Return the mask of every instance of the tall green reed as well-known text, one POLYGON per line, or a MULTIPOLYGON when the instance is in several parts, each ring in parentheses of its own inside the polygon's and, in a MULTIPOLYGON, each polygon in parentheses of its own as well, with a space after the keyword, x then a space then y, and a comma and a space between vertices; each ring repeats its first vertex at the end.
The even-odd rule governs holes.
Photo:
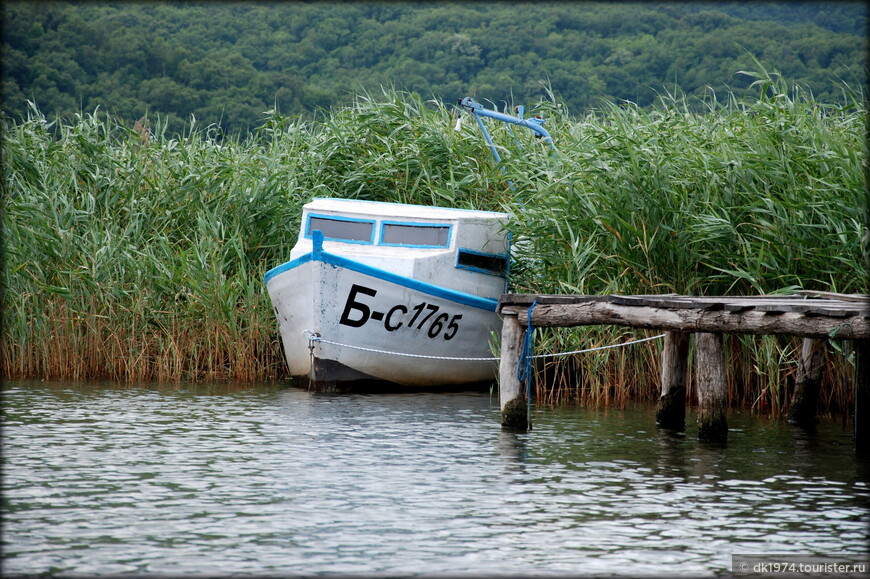
POLYGON ((381 102, 362 94, 352 107, 330 111, 321 121, 297 121, 269 112, 257 132, 245 138, 225 136, 215 127, 186 126, 180 135, 171 135, 165 123, 146 130, 147 119, 132 128, 98 112, 50 122, 34 107, 28 119, 15 123, 4 118, 3 164, 5 264, 3 373, 6 377, 107 378, 122 380, 277 379, 285 371, 276 329, 262 281, 265 271, 285 260, 297 237, 302 204, 316 196, 336 196, 469 207, 499 203, 487 194, 486 175, 495 171, 484 165, 474 135, 450 132, 451 112, 444 106, 386 90, 381 102))
POLYGON ((181 138, 168 138, 163 125, 145 142, 142 135, 105 116, 81 115, 72 123, 53 126, 35 111, 27 121, 4 128, 4 237, 6 241, 4 371, 7 375, 86 378, 99 377, 134 380, 221 377, 250 380, 259 375, 276 376, 280 355, 259 284, 266 262, 293 241, 295 232, 281 226, 293 220, 298 204, 263 168, 275 164, 275 152, 217 140, 213 132, 193 129, 181 138))
MULTIPOLYGON (((448 106, 394 90, 359 94, 351 105, 304 121, 268 112, 256 134, 232 138, 192 122, 176 135, 158 121, 150 133, 98 112, 51 123, 35 109, 24 122, 3 121, 3 163, 5 263, 3 371, 5 376, 106 377, 121 380, 279 379, 285 375, 278 336, 261 278, 266 270, 286 260, 297 236, 302 204, 319 195, 509 211, 514 242, 513 289, 532 292, 737 294, 772 293, 797 287, 844 292, 865 292, 867 250, 865 108, 864 96, 846 92, 840 105, 817 104, 809 94, 764 71, 755 74, 760 97, 749 101, 711 96, 701 103, 666 93, 655 107, 643 110, 629 103, 606 103, 576 119, 554 98, 536 105, 559 148, 556 155, 530 134, 491 122, 490 131, 506 162, 497 167, 473 122, 454 130, 457 112, 448 106)), ((630 397, 655 398, 659 346, 652 344, 545 362, 539 382, 538 400, 621 403, 630 397)), ((771 338, 730 339, 734 398, 764 408, 782 407, 797 348, 787 340, 771 338)), ((626 340, 636 333, 615 327, 544 331, 538 351, 559 351, 626 340)), ((825 379, 834 384, 846 383, 850 369, 836 349, 825 379)))
MULTIPOLYGON (((700 104, 666 93, 655 107, 643 110, 629 103, 607 103, 578 121, 554 127, 560 147, 559 164, 552 178, 523 180, 523 171, 511 172, 511 178, 534 196, 517 209, 516 230, 524 241, 516 249, 523 274, 514 284, 526 291, 585 293, 677 293, 694 295, 767 294, 806 289, 866 294, 868 269, 866 105, 862 94, 848 92, 840 105, 817 104, 801 87, 787 87, 782 78, 763 70, 752 74, 760 94, 756 100, 739 101, 731 96, 721 103, 712 94, 700 104)), ((742 386, 757 394, 750 404, 777 412, 787 406, 787 389, 793 380, 798 350, 790 339, 741 337, 732 341, 742 386)), ((574 386, 598 400, 606 400, 614 388, 612 378, 589 380, 588 371, 574 386)), ((552 332, 552 342, 596 343, 603 331, 595 329, 552 332)), ((827 367, 837 383, 851 384, 851 365, 838 355, 827 367)), ((591 373, 602 377, 612 370, 599 367, 622 353, 606 353, 581 363, 597 367, 591 373)), ((656 374, 640 377, 635 389, 650 394, 658 388, 656 374)))

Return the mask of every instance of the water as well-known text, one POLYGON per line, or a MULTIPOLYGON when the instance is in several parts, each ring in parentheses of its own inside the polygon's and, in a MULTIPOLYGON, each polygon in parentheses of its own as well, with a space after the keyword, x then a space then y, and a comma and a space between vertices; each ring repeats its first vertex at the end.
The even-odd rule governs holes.
POLYGON ((3 573, 274 575, 350 574, 511 575, 719 576, 729 574, 732 553, 866 554, 870 513, 867 463, 855 461, 850 429, 827 421, 812 436, 783 422, 732 412, 727 445, 698 443, 690 413, 685 437, 657 431, 651 406, 602 410, 567 408, 534 410, 532 433, 503 432, 497 403, 488 393, 321 395, 294 388, 179 385, 175 387, 52 384, 11 382, 3 386, 3 573))

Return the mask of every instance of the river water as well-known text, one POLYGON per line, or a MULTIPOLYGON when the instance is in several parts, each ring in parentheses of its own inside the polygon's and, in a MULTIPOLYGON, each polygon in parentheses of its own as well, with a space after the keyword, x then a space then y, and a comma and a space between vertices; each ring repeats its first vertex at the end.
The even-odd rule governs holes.
POLYGON ((783 421, 730 412, 727 445, 699 444, 690 411, 685 436, 658 431, 652 407, 645 404, 624 409, 541 408, 533 410, 534 429, 527 434, 501 430, 497 400, 487 392, 327 395, 287 386, 169 386, 11 382, 2 387, 2 524, 3 573, 202 575, 498 575, 729 576, 732 554, 866 555, 870 512, 867 462, 855 460, 850 427, 827 421, 811 435, 783 421))

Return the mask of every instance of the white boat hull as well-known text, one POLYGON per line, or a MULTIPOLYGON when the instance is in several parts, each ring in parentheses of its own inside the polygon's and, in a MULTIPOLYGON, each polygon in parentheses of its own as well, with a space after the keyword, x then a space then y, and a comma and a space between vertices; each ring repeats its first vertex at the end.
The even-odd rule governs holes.
POLYGON ((498 366, 490 346, 501 331, 501 321, 496 312, 497 299, 481 297, 395 274, 342 256, 328 253, 315 246, 312 252, 272 270, 267 276, 267 287, 278 322, 286 360, 292 376, 308 376, 319 390, 341 390, 360 382, 383 381, 411 387, 425 387, 465 384, 495 380, 498 366))

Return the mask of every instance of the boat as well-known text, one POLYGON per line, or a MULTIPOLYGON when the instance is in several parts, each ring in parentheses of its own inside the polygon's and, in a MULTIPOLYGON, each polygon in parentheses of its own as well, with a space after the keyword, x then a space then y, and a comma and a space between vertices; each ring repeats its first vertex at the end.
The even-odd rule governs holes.
POLYGON ((506 289, 509 260, 509 236, 505 230, 508 214, 501 213, 345 199, 317 198, 304 206, 300 234, 287 262, 265 273, 266 286, 277 318, 287 364, 292 376, 307 376, 319 391, 346 390, 369 382, 386 382, 403 386, 436 386, 491 381, 498 371, 489 346, 502 327, 496 309, 498 298, 506 289))
MULTIPOLYGON (((499 339, 502 323, 496 311, 499 296, 507 292, 510 263, 510 238, 507 213, 339 198, 315 198, 303 206, 299 235, 287 261, 265 273, 265 284, 276 316, 286 362, 291 376, 307 378, 311 387, 319 391, 347 391, 373 385, 394 385, 402 388, 455 386, 494 381, 499 368, 492 344, 499 339)), ((526 127, 522 119, 485 109, 470 99, 463 99, 459 105, 478 116, 507 117, 526 127)), ((540 128, 539 119, 528 123, 540 128)))

